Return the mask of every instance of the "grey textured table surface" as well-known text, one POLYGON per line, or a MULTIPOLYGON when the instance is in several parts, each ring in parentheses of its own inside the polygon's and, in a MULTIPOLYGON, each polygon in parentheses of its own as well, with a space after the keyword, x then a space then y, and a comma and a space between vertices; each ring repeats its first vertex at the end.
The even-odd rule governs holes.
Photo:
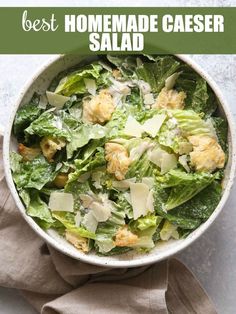
MULTIPOLYGON (((216 221, 206 233, 190 247, 178 255, 194 273, 213 300, 220 314, 235 314, 236 302, 235 294, 236 288, 236 212, 235 208, 236 198, 236 186, 234 186, 230 197, 222 212, 216 221)), ((44 55, 21 55, 9 56, 0 56, 0 71, 1 75, 0 84, 0 124, 6 125, 13 105, 23 85, 31 76, 50 56, 44 55)), ((223 56, 213 55, 205 56, 195 55, 191 57, 200 64, 215 80, 218 84, 228 102, 235 117, 236 117, 236 86, 235 82, 236 72, 236 55, 231 55, 223 56)), ((16 290, 4 288, 0 288, 0 313, 13 314, 33 314, 35 312, 24 300, 16 290)), ((163 5, 184 6, 204 6, 206 3, 202 0, 182 1, 184 0, 154 1, 150 0, 147 5, 146 1, 135 1, 136 6, 159 6, 163 5)), ((28 0, 22 1, 18 0, 8 1, 0 0, 0 5, 11 6, 20 6, 37 5, 35 1, 28 0)), ((208 0, 207 6, 232 6, 236 5, 236 1, 214 0, 208 0)), ((102 1, 91 0, 90 5, 100 5, 109 6, 116 5, 116 1, 102 1)), ((87 5, 87 2, 67 0, 67 6, 78 6, 87 5)), ((53 1, 53 5, 63 6, 66 2, 63 0, 53 1)), ((133 5, 132 1, 124 1, 120 0, 118 5, 133 5)), ((41 0, 39 5, 52 5, 52 2, 41 0)))

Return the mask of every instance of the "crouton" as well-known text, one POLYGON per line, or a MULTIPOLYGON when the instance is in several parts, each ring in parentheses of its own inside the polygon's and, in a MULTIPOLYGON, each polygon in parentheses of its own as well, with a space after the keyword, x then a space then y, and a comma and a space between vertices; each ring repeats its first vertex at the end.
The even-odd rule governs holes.
POLYGON ((106 143, 105 146, 105 158, 108 162, 107 167, 107 171, 112 174, 114 174, 117 180, 123 180, 128 170, 128 168, 131 162, 130 158, 129 158, 127 150, 121 145, 116 143, 106 143))
POLYGON ((106 90, 101 90, 99 94, 91 98, 88 98, 84 99, 83 104, 83 121, 85 122, 94 124, 95 123, 103 124, 111 119, 113 113, 115 109, 115 105, 112 97, 110 93, 106 90))
POLYGON ((197 171, 207 171, 211 172, 215 170, 217 168, 223 168, 225 163, 225 154, 215 138, 213 138, 209 136, 201 136, 196 135, 192 136, 189 136, 188 139, 193 146, 193 150, 190 154, 190 158, 191 164, 197 171))

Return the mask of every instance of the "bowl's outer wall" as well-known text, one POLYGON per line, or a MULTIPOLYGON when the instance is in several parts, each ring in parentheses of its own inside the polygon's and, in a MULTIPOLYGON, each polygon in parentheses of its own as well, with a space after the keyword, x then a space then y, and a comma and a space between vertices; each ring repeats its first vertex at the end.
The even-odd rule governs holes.
POLYGON ((12 133, 12 126, 16 112, 20 106, 28 102, 31 98, 34 92, 44 93, 50 84, 53 78, 60 72, 78 64, 85 57, 72 55, 66 55, 64 56, 58 56, 53 58, 44 65, 41 68, 29 81, 23 89, 14 107, 10 121, 4 135, 4 145, 3 154, 6 179, 10 190, 19 209, 23 217, 34 230, 40 236, 49 244, 65 254, 74 258, 85 262, 102 266, 117 267, 134 267, 154 263, 169 257, 179 252, 195 241, 214 221, 222 209, 229 195, 233 182, 235 170, 235 131, 232 114, 230 113, 229 108, 217 86, 211 78, 194 62, 186 56, 182 55, 177 55, 177 57, 187 63, 197 72, 206 79, 208 83, 212 88, 219 100, 219 113, 227 119, 229 127, 228 139, 229 143, 229 157, 225 173, 225 178, 223 183, 224 191, 220 202, 214 212, 209 219, 185 239, 158 244, 150 253, 144 255, 131 252, 120 256, 100 257, 93 253, 86 255, 79 251, 54 231, 50 230, 46 232, 39 227, 32 218, 25 213, 25 208, 20 199, 14 184, 10 169, 9 156, 9 152, 16 149, 16 142, 12 133))

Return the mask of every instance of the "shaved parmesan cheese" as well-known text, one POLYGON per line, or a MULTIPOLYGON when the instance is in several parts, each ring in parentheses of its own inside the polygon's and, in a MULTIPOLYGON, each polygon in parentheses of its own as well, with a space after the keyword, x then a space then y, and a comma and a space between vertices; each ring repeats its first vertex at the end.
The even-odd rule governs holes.
POLYGON ((180 156, 178 160, 179 162, 184 168, 187 172, 190 172, 190 169, 187 162, 187 155, 184 155, 180 156))
POLYGON ((161 168, 162 158, 163 160, 163 154, 167 153, 166 152, 160 148, 158 148, 156 149, 151 151, 148 155, 148 159, 156 165, 161 168))
POLYGON ((157 148, 149 153, 148 155, 148 159, 159 167, 161 168, 161 174, 164 174, 177 166, 177 159, 175 155, 174 154, 170 154, 160 148, 157 148))
POLYGON ((84 78, 84 82, 87 90, 91 95, 95 96, 96 94, 96 90, 97 88, 95 80, 86 78, 84 78))
POLYGON ((133 213, 134 219, 136 219, 143 215, 144 216, 148 213, 146 205, 147 205, 147 200, 149 193, 149 189, 147 185, 143 183, 131 183, 130 185, 130 189, 131 201, 133 209, 133 213))
POLYGON ((57 108, 57 109, 61 109, 68 100, 70 100, 70 97, 68 97, 58 94, 48 91, 46 91, 46 95, 49 103, 50 105, 57 108))
POLYGON ((179 76, 182 72, 177 72, 168 77, 165 81, 165 86, 167 89, 168 90, 172 89, 174 86, 179 76))
POLYGON ((75 224, 78 228, 80 226, 82 218, 81 216, 81 212, 80 214, 79 210, 75 216, 75 224))
POLYGON ((148 149, 153 147, 156 144, 152 143, 151 143, 147 141, 142 141, 139 146, 132 148, 130 152, 130 159, 133 161, 137 160, 142 156, 144 152, 148 150, 148 149))
POLYGON ((148 212, 154 212, 154 201, 153 192, 154 191, 150 190, 147 198, 146 207, 148 212))
POLYGON ((131 92, 131 90, 128 85, 128 82, 120 82, 111 77, 110 80, 113 84, 109 89, 111 93, 112 94, 117 92, 123 95, 129 95, 131 92))
POLYGON ((149 188, 150 189, 153 187, 155 182, 154 183, 154 178, 152 177, 143 177, 142 179, 142 183, 146 184, 149 188))
POLYGON ((137 80, 139 81, 134 80, 134 84, 135 82, 138 86, 140 90, 143 95, 148 94, 151 92, 151 88, 149 84, 146 82, 142 80, 137 80))
POLYGON ((144 104, 147 105, 151 105, 155 102, 154 97, 152 93, 147 93, 149 94, 145 94, 144 97, 144 104))
POLYGON ((135 177, 133 178, 132 178, 124 180, 118 181, 114 181, 112 182, 112 186, 118 189, 128 189, 130 188, 130 184, 133 183, 135 183, 136 179, 135 177))
POLYGON ((95 201, 91 204, 90 205, 90 209, 91 209, 94 216, 98 222, 103 222, 107 220, 111 215, 111 208, 109 206, 101 204, 101 203, 95 201))
POLYGON ((124 130, 124 134, 125 134, 132 137, 141 137, 142 135, 143 130, 141 124, 138 122, 131 116, 129 116, 126 122, 124 130))
POLYGON ((161 127, 163 123, 166 118, 166 115, 164 114, 156 114, 151 118, 145 121, 145 122, 142 126, 142 128, 143 130, 154 138, 157 134, 161 127))
POLYGON ((49 203, 49 208, 53 211, 60 211, 73 212, 74 202, 73 195, 69 193, 59 192, 55 191, 50 194, 49 203))
POLYGON ((170 154, 166 153, 163 157, 161 164, 161 174, 165 174, 166 173, 170 170, 176 168, 177 164, 177 159, 175 155, 174 154, 170 154))
POLYGON ((82 222, 84 226, 87 230, 95 233, 96 230, 98 225, 98 222, 94 216, 92 211, 89 211, 83 218, 82 222))
POLYGON ((99 171, 92 173, 92 181, 94 182, 93 184, 96 189, 102 189, 101 180, 104 173, 105 172, 99 171))
POLYGON ((83 207, 88 208, 89 208, 90 204, 94 201, 94 198, 91 196, 87 194, 80 194, 79 196, 82 202, 83 207))

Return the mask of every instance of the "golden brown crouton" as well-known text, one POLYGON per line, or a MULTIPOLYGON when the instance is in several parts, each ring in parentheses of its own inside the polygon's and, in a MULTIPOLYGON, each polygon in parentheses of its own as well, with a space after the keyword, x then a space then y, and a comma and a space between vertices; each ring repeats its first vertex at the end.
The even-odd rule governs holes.
POLYGON ((121 74, 120 70, 116 69, 115 68, 112 72, 113 77, 116 79, 120 79, 122 77, 121 74))
POLYGON ((225 163, 225 155, 221 147, 218 143, 216 139, 209 136, 200 136, 197 135, 193 136, 189 136, 188 139, 193 146, 193 150, 190 154, 191 165, 198 171, 207 171, 211 172, 215 170, 217 168, 223 168, 225 163))
POLYGON ((61 148, 65 147, 66 143, 64 140, 50 137, 45 137, 41 140, 40 144, 43 154, 48 161, 51 162, 53 161, 53 158, 57 151, 63 149, 61 148))
POLYGON ((21 143, 20 143, 18 147, 18 151, 19 153, 23 158, 23 160, 27 161, 31 161, 40 154, 41 150, 40 148, 30 148, 21 143))
POLYGON ((83 102, 83 121, 85 122, 92 123, 96 123, 103 124, 111 119, 113 113, 115 109, 115 105, 112 97, 110 93, 106 90, 101 90, 99 94, 91 98, 86 98, 83 102))
POLYGON ((169 90, 165 87, 164 87, 159 94, 155 103, 153 106, 153 108, 166 109, 183 109, 185 105, 184 101, 186 97, 186 95, 183 91, 179 92, 178 92, 175 90, 171 89, 169 90))
POLYGON ((137 243, 138 239, 138 236, 134 234, 129 230, 128 230, 127 226, 124 226, 117 231, 115 239, 115 245, 121 247, 127 246, 131 246, 137 243))
POLYGON ((121 145, 116 143, 106 143, 105 146, 105 158, 108 162, 107 167, 107 171, 112 174, 114 174, 117 180, 123 180, 128 170, 128 168, 131 162, 130 158, 128 157, 128 153, 126 149, 121 145))
POLYGON ((66 184, 68 180, 68 174, 66 173, 61 173, 57 174, 57 175, 53 182, 54 183, 56 187, 61 188, 63 188, 66 184))
POLYGON ((72 244, 78 249, 85 253, 89 252, 88 239, 86 238, 84 238, 73 232, 68 230, 66 230, 65 235, 66 240, 72 244))

